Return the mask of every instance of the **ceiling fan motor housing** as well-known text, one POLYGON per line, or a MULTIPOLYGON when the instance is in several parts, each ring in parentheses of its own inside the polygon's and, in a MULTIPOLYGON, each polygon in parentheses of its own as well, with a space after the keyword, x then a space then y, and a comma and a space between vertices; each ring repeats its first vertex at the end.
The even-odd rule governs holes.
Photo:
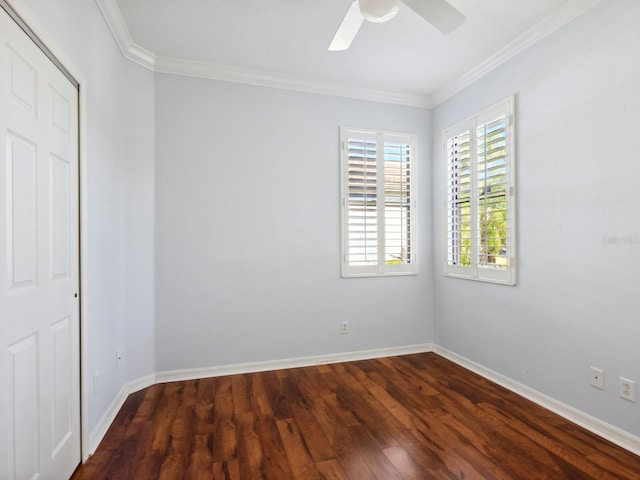
POLYGON ((398 13, 400 0, 359 0, 359 5, 360 11, 365 20, 375 23, 380 23, 385 22, 393 18, 398 13))

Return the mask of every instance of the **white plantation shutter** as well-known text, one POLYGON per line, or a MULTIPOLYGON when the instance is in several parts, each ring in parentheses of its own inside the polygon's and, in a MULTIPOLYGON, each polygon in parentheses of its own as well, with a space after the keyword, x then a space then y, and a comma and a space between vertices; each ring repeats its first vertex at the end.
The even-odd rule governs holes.
POLYGON ((384 208, 385 240, 385 264, 390 265, 410 264, 412 259, 411 219, 411 145, 406 142, 384 142, 384 208))
POLYGON ((507 180, 506 149, 507 115, 504 113, 476 127, 477 157, 477 181, 478 215, 477 242, 477 264, 482 267, 490 267, 494 265, 507 265, 507 247, 509 231, 506 220, 507 212, 507 201, 506 197, 508 184, 507 180))
POLYGON ((342 156, 342 214, 343 230, 342 253, 342 273, 344 277, 355 276, 406 274, 416 273, 417 269, 415 246, 415 204, 412 166, 415 138, 410 135, 383 133, 341 128, 342 156))
POLYGON ((461 131, 453 137, 447 139, 446 148, 447 170, 447 182, 446 186, 447 198, 447 256, 448 265, 460 267, 470 267, 471 261, 471 185, 472 177, 471 173, 470 138, 469 129, 461 131))
POLYGON ((348 238, 347 255, 352 266, 366 266, 377 265, 378 259, 378 242, 377 173, 377 154, 375 137, 367 139, 364 135, 358 138, 351 138, 347 140, 348 163, 347 168, 347 186, 348 190, 347 217, 348 238))
POLYGON ((513 285, 515 281, 515 161, 513 154, 513 99, 511 98, 479 114, 444 131, 443 138, 446 169, 445 178, 445 215, 446 229, 444 270, 446 275, 513 285))

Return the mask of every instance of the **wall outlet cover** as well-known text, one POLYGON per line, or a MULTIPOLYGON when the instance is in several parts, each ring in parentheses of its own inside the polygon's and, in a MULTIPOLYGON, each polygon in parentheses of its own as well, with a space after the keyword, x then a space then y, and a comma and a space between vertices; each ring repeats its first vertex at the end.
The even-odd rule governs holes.
POLYGON ((601 390, 604 390, 604 370, 594 367, 590 367, 590 385, 601 390))
POLYGON ((635 402, 635 381, 627 379, 623 377, 620 377, 619 390, 620 397, 631 402, 635 402))

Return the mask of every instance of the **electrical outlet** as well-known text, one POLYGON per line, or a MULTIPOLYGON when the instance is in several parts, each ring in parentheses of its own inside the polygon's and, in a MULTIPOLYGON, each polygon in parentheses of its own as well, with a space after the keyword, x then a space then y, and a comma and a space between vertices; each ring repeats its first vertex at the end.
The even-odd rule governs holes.
POLYGON ((590 367, 590 385, 594 387, 599 389, 604 390, 604 374, 603 370, 595 367, 590 367))
POLYGON ((341 324, 341 328, 340 330, 341 334, 348 334, 349 332, 349 326, 348 321, 342 321, 341 324))
POLYGON ((626 378, 620 377, 619 382, 620 380, 619 387, 619 393, 620 397, 629 401, 635 402, 635 382, 626 378))
POLYGON ((97 395, 100 390, 100 372, 95 372, 94 377, 94 395, 97 395))

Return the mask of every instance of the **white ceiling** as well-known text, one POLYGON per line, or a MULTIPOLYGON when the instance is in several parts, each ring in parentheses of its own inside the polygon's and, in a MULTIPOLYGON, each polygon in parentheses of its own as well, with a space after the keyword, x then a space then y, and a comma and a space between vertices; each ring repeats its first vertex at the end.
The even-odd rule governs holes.
POLYGON ((352 0, 97 0, 125 56, 155 71, 180 74, 426 107, 434 106, 489 71, 590 8, 601 0, 448 0, 468 18, 456 31, 445 36, 404 5, 393 20, 380 24, 364 23, 350 49, 343 52, 330 52, 326 49, 352 0))

